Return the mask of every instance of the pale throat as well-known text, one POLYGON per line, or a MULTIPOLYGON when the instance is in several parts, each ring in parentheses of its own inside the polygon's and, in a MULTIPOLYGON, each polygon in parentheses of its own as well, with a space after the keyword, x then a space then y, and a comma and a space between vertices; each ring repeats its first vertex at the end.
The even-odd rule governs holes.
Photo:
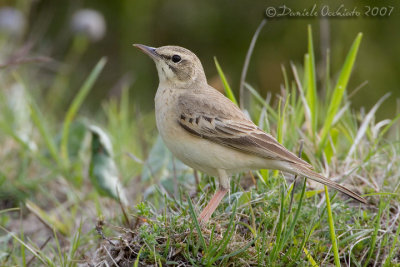
POLYGON ((191 79, 182 81, 177 76, 165 63, 162 65, 157 65, 157 69, 159 78, 159 86, 162 87, 172 88, 179 89, 186 89, 192 85, 195 80, 195 77, 191 77, 191 79))

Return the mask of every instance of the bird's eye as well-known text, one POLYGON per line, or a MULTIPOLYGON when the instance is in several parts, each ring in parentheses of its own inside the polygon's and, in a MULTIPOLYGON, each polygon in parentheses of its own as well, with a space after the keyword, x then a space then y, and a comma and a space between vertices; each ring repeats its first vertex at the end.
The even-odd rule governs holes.
POLYGON ((181 57, 178 55, 173 55, 172 58, 171 58, 174 63, 177 63, 181 61, 181 57))

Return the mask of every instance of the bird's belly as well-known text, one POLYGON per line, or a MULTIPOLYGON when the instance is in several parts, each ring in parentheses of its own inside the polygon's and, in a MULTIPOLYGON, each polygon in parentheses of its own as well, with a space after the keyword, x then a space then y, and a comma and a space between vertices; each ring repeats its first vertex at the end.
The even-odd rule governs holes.
POLYGON ((173 136, 162 136, 165 143, 168 148, 173 154, 176 157, 187 165, 193 168, 201 171, 213 176, 218 176, 217 169, 221 169, 226 170, 229 175, 248 170, 264 168, 268 168, 267 160, 253 155, 241 152, 207 140, 192 135, 188 133, 183 129, 177 128, 173 136))

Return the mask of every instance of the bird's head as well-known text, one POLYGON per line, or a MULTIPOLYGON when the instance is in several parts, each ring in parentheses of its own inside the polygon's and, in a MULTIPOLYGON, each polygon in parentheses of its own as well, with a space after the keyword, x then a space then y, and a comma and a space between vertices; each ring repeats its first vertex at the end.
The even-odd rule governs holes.
POLYGON ((160 82, 160 84, 167 85, 177 88, 188 88, 196 86, 203 83, 207 83, 203 68, 201 62, 195 54, 187 49, 177 46, 164 46, 157 48, 147 46, 140 44, 134 44, 134 46, 138 48, 153 59, 156 65, 160 82))

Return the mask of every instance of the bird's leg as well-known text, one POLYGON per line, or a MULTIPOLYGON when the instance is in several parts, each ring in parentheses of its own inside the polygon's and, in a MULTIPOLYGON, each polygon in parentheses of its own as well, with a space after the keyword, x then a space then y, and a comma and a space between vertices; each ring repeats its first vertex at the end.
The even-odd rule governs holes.
POLYGON ((229 190, 229 178, 225 171, 223 170, 218 170, 220 183, 217 191, 210 201, 200 214, 198 219, 201 224, 208 222, 208 221, 215 210, 218 206, 225 195, 229 190))
POLYGON ((200 214, 198 219, 200 223, 204 223, 208 222, 208 221, 215 210, 218 206, 225 195, 229 190, 228 189, 219 187, 219 188, 215 194, 207 205, 200 214))

